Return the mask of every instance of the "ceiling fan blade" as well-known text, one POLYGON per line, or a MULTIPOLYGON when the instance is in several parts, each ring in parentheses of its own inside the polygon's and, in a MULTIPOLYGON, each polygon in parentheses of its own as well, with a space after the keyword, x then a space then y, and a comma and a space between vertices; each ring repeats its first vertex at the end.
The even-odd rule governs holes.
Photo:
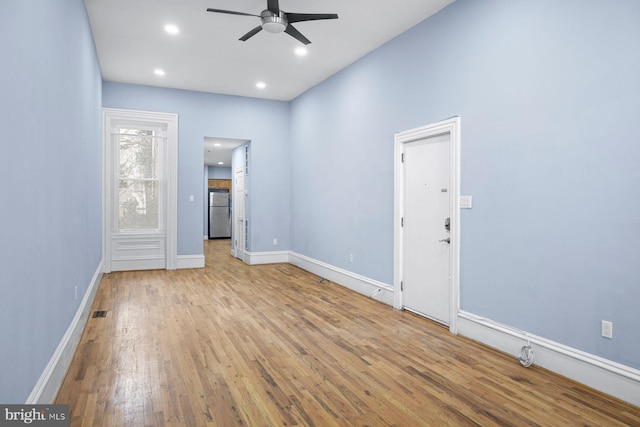
POLYGON ((280 11, 279 5, 279 1, 277 0, 268 0, 268 5, 267 9, 277 15, 279 15, 280 11))
POLYGON ((288 25, 285 30, 285 32, 299 41, 304 44, 307 45, 311 43, 311 41, 309 40, 296 29, 291 25, 288 25))
POLYGON ((257 15, 241 12, 232 11, 216 9, 209 8, 208 7, 207 12, 212 12, 229 14, 245 16, 250 16, 259 17, 261 16, 257 15))
POLYGON ((238 40, 243 41, 247 41, 247 40, 255 35, 263 29, 261 28, 263 27, 259 26, 250 31, 244 35, 238 40))
POLYGON ((289 23, 317 20, 334 19, 338 19, 338 14, 315 14, 293 13, 285 13, 286 16, 289 23))

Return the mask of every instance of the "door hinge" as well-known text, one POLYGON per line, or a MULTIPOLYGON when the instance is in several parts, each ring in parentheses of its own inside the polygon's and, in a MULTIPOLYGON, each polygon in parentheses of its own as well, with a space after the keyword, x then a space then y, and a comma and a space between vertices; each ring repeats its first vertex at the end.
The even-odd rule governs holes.
POLYGON ((404 219, 402 216, 401 221, 401 227, 405 226, 404 225, 404 219))
POLYGON ((401 281, 400 286, 400 290, 403 291, 403 281, 401 281))
POLYGON ((403 152, 401 155, 401 161, 403 164, 405 160, 405 156, 403 152))

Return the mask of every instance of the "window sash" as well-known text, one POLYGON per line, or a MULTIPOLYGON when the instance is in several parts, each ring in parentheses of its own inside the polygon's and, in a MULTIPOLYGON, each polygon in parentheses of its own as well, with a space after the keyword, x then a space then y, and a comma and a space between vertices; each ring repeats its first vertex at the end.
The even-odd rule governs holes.
POLYGON ((113 143, 114 173, 114 180, 113 185, 115 198, 113 218, 113 231, 120 233, 143 232, 156 232, 165 228, 164 222, 163 201, 164 166, 161 161, 167 133, 160 129, 142 124, 127 123, 112 130, 113 143))

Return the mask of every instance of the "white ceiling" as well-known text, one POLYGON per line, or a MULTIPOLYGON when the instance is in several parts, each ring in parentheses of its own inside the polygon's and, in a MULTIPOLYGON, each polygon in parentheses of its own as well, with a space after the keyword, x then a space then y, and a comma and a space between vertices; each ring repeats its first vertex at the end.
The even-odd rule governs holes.
POLYGON ((257 14, 266 8, 267 0, 85 0, 104 80, 278 100, 291 100, 368 53, 441 9, 454 0, 405 0, 398 2, 387 0, 280 0, 280 8, 286 12, 307 13, 337 13, 340 19, 295 23, 295 27, 311 40, 306 57, 297 57, 293 51, 302 44, 285 33, 273 34, 262 31, 244 43, 237 39, 259 24, 259 18, 206 12, 207 7, 257 14), (168 35, 162 28, 170 23, 179 27, 180 33, 176 36, 168 35), (268 86, 262 90, 255 88, 256 81, 264 81, 268 86), (160 78, 152 73, 157 67, 167 73, 160 78))
POLYGON ((204 164, 209 166, 224 167, 231 167, 232 151, 236 148, 244 144, 249 141, 244 140, 227 138, 205 137, 204 142, 204 164), (221 165, 218 163, 220 162, 224 163, 221 165))

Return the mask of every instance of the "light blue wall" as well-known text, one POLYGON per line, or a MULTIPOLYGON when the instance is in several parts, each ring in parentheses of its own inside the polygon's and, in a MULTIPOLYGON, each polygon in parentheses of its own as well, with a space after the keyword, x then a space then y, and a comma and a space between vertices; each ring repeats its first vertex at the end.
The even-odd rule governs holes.
POLYGON ((255 155, 249 185, 252 189, 251 206, 261 215, 251 218, 251 251, 261 251, 272 250, 271 240, 276 237, 285 245, 289 245, 289 200, 288 196, 289 166, 289 103, 249 98, 108 82, 103 82, 103 107, 175 113, 179 115, 178 204, 178 255, 197 255, 203 253, 203 224, 204 200, 197 196, 194 202, 189 202, 189 195, 202 194, 204 156, 202 146, 205 136, 211 135, 252 141, 252 151, 255 155))
POLYGON ((231 179, 232 174, 231 173, 231 168, 227 167, 209 166, 208 169, 208 174, 209 179, 231 179))
POLYGON ((461 301, 462 309, 632 367, 640 368, 640 245, 640 199, 637 195, 640 174, 640 1, 568 0, 561 1, 458 0, 444 10, 375 51, 292 102, 291 205, 291 250, 390 284, 393 276, 393 133, 459 115, 462 119, 462 194, 473 195, 473 209, 461 211, 461 301), (614 340, 600 337, 600 320, 614 321, 614 340), (354 264, 348 263, 348 253, 354 253, 354 264))
POLYGON ((2 130, 0 164, 0 224, 0 399, 1 403, 24 403, 46 366, 70 324, 100 262, 101 250, 101 77, 83 0, 30 0, 26 1, 3 1, 0 6, 0 126, 2 130), (78 301, 74 298, 78 285, 78 301))

